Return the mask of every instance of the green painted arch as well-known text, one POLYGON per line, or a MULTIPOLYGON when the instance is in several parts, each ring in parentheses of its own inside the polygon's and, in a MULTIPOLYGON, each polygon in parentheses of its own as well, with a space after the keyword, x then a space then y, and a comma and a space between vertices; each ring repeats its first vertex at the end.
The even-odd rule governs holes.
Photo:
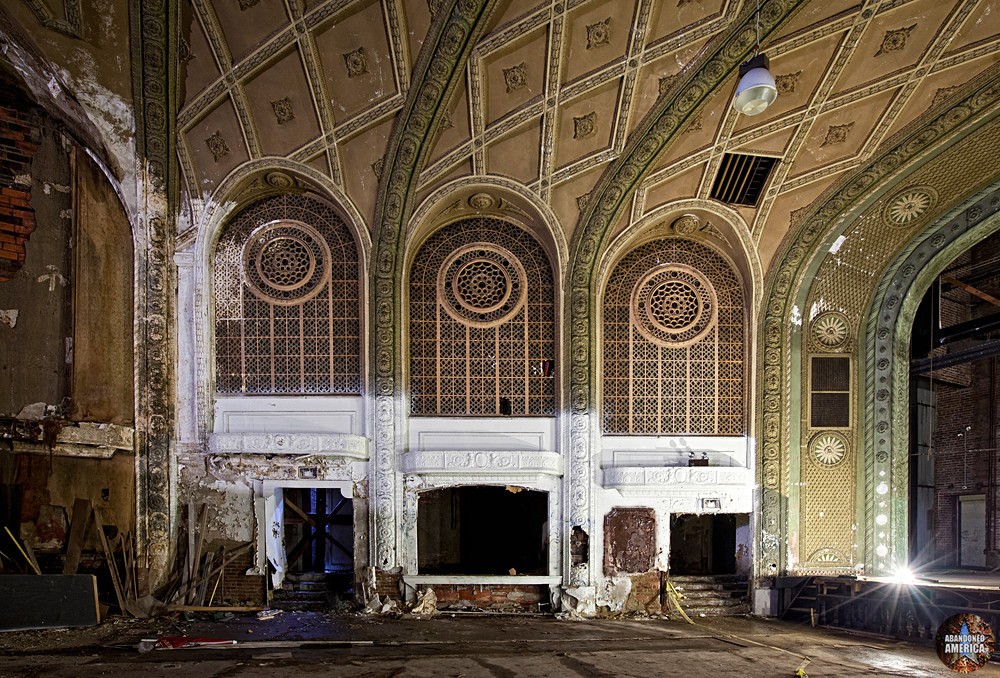
POLYGON ((464 65, 473 48, 483 34, 498 0, 445 0, 438 9, 414 66, 409 90, 390 137, 377 193, 369 287, 372 302, 369 306, 369 355, 374 356, 373 389, 365 389, 374 393, 374 419, 370 423, 374 432, 374 449, 369 494, 376 508, 370 542, 370 563, 379 568, 394 567, 398 561, 397 547, 401 527, 396 519, 396 508, 403 498, 395 467, 396 442, 404 420, 397 401, 402 366, 400 356, 402 311, 396 294, 401 274, 406 226, 415 206, 418 175, 432 149, 431 144, 450 95, 462 78, 464 65))
POLYGON ((896 257, 879 282, 876 294, 868 310, 865 335, 864 461, 864 546, 866 573, 889 574, 907 564, 908 510, 909 406, 909 349, 913 322, 920 303, 933 281, 955 258, 981 240, 1000 229, 1000 185, 996 184, 966 201, 930 226, 896 257), (878 479, 888 477, 889 481, 883 485, 878 479))
POLYGON ((846 230, 869 205, 903 179, 935 150, 988 118, 1000 99, 1000 78, 996 72, 990 72, 968 85, 962 98, 902 136, 896 137, 895 142, 828 191, 784 240, 772 261, 779 262, 766 275, 764 303, 758 327, 758 429, 759 433, 757 474, 760 487, 760 512, 757 561, 757 576, 772 576, 784 573, 788 555, 787 540, 789 533, 787 519, 790 508, 785 492, 788 486, 792 447, 797 445, 798 437, 788 434, 798 423, 787 381, 793 373, 793 357, 799 350, 799 337, 790 335, 785 329, 796 322, 793 316, 808 290, 802 282, 811 278, 834 238, 846 230))

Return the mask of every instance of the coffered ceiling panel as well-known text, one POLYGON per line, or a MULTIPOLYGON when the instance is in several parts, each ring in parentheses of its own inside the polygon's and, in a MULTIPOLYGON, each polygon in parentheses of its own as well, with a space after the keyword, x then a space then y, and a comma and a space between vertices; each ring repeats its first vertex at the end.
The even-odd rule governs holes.
POLYGON ((616 80, 584 93, 564 105, 559 112, 558 145, 555 162, 557 168, 563 168, 572 163, 610 147, 614 129, 617 123, 616 113, 620 82, 616 80))
MULTIPOLYGON (((890 136, 918 119, 978 73, 1000 70, 1000 0, 896 0, 862 3, 857 0, 812 0, 761 45, 778 83, 779 99, 763 115, 748 117, 737 114, 730 105, 737 78, 734 72, 706 101, 639 182, 624 219, 637 218, 679 198, 707 201, 724 153, 736 151, 778 158, 756 208, 738 208, 758 242, 765 262, 788 229, 793 211, 804 209, 837 179, 872 157, 890 136)), ((753 12, 752 0, 500 0, 441 115, 418 184, 421 198, 456 177, 495 174, 517 179, 555 212, 569 240, 590 192, 658 101, 674 94, 675 77, 696 65, 743 11, 753 12)), ((190 0, 183 28, 184 102, 179 115, 180 164, 190 186, 209 191, 241 162, 275 154, 319 169, 345 190, 367 219, 373 217, 382 153, 410 86, 411 69, 443 0, 190 0)))
POLYGON ((788 174, 793 179, 813 170, 852 159, 857 159, 867 143, 874 141, 872 134, 877 130, 877 122, 884 113, 894 93, 890 91, 838 108, 818 117, 810 128, 804 144, 788 174))
POLYGON ((567 240, 572 239, 572 233, 581 212, 585 208, 590 192, 601 176, 602 168, 597 168, 577 174, 571 179, 555 187, 552 192, 552 207, 564 229, 567 240))
POLYGON ((788 127, 781 127, 778 131, 762 136, 755 137, 743 144, 735 144, 728 149, 729 151, 753 155, 764 155, 774 157, 782 157, 786 152, 797 129, 788 127))
POLYGON ((991 44, 995 49, 997 40, 1000 39, 1000 0, 988 0, 979 3, 975 10, 969 15, 950 42, 946 51, 946 57, 973 46, 987 47, 991 44))
POLYGON ((623 60, 632 30, 633 11, 630 3, 595 1, 584 3, 568 15, 564 51, 564 65, 562 71, 562 84, 574 82, 583 75, 593 72, 614 62, 623 60))
POLYGON ((683 68, 695 58, 704 46, 706 38, 696 40, 655 59, 642 67, 639 72, 635 93, 632 98, 633 108, 629 121, 629 133, 653 106, 659 97, 665 94, 683 68))
POLYGON ((244 87, 263 154, 285 156, 321 134, 314 108, 310 88, 302 69, 302 64, 298 51, 292 48, 269 69, 263 71, 247 83, 244 87))
POLYGON ((463 88, 458 90, 447 110, 447 114, 438 130, 438 134, 434 143, 434 149, 430 156, 431 165, 436 162, 449 152, 464 144, 468 143, 471 138, 471 131, 467 90, 463 88))
POLYGON ((234 168, 249 158, 238 117, 230 100, 226 98, 197 123, 184 135, 187 148, 191 158, 200 171, 199 185, 193 188, 197 195, 218 183, 234 168))
MULTIPOLYGON (((204 11, 209 14, 214 13, 221 27, 229 53, 233 62, 242 61, 252 50, 271 36, 287 27, 289 20, 284 4, 270 0, 221 0, 212 4, 212 11, 206 6, 204 11)), ((193 0, 198 5, 206 0, 193 0)))
POLYGON ((914 90, 906 106, 895 120, 888 136, 895 134, 919 117, 935 107, 944 105, 953 100, 965 83, 958 79, 966 77, 972 79, 1000 61, 1000 52, 993 52, 977 59, 971 59, 951 68, 939 70, 924 78, 914 90))
POLYGON ((782 32, 783 36, 796 36, 800 34, 812 33, 818 30, 843 30, 851 26, 855 21, 856 17, 862 10, 862 4, 856 0, 828 0, 830 1, 811 2, 800 9, 789 21, 782 32))
POLYGON ((487 151, 487 168, 490 174, 511 177, 529 185, 537 180, 539 175, 539 143, 541 132, 540 120, 536 119, 524 127, 517 130, 508 136, 490 144, 487 151))
POLYGON ((182 43, 180 52, 181 70, 184 77, 184 105, 189 104, 194 97, 221 75, 211 48, 203 30, 200 21, 194 17, 189 5, 185 5, 186 9, 184 21, 185 25, 189 27, 188 39, 182 43))
POLYGON ((370 0, 364 3, 352 5, 349 12, 336 16, 332 21, 317 28, 315 38, 327 89, 333 108, 334 119, 337 124, 345 122, 396 94, 397 90, 385 19, 381 3, 376 0, 370 0))
POLYGON ((796 49, 785 52, 776 50, 770 61, 770 67, 779 90, 779 97, 765 112, 757 116, 738 116, 736 130, 741 133, 751 128, 761 128, 780 118, 783 125, 795 125, 801 118, 801 113, 823 95, 817 90, 823 84, 847 36, 846 31, 839 31, 809 42, 796 49))
POLYGON ((855 49, 850 62, 837 82, 835 92, 840 93, 863 84, 884 80, 887 76, 914 69, 921 60, 935 44, 939 36, 939 29, 949 14, 955 11, 956 5, 950 2, 911 2, 894 9, 881 12, 877 15, 877 24, 867 31, 855 49))
POLYGON ((382 169, 382 161, 392 127, 392 121, 390 117, 378 125, 363 131, 356 136, 344 142, 341 149, 344 167, 349 169, 344 172, 344 177, 347 193, 370 224, 373 217, 378 184, 382 169))
POLYGON ((543 26, 514 42, 491 54, 483 60, 482 71, 485 75, 486 117, 487 126, 497 121, 512 111, 541 98, 545 90, 547 43, 547 29, 543 26))
POLYGON ((692 30, 722 16, 723 8, 730 3, 725 0, 681 0, 677 1, 654 2, 649 23, 647 45, 654 47, 672 38, 680 37, 692 32, 692 30))
POLYGON ((645 195, 645 214, 662 205, 682 199, 696 198, 703 178, 703 166, 699 165, 687 170, 669 175, 659 182, 651 184, 645 195))

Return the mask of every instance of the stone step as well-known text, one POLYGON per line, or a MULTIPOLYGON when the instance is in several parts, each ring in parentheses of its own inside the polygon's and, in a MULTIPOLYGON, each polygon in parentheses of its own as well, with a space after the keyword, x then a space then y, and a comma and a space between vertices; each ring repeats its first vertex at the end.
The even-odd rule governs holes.
POLYGON ((305 581, 317 582, 326 581, 328 574, 324 572, 290 572, 285 574, 285 580, 298 582, 305 581))
POLYGON ((734 597, 732 598, 712 598, 682 599, 680 602, 682 607, 686 608, 691 607, 728 607, 746 604, 746 599, 734 597))
POLYGON ((722 591, 737 590, 746 591, 746 586, 739 584, 716 584, 689 582, 683 582, 681 583, 675 583, 674 586, 678 591, 722 591))
POLYGON ((744 579, 740 579, 736 574, 730 575, 691 575, 669 576, 670 580, 676 583, 683 582, 718 583, 746 581, 744 579))
POLYGON ((683 590, 678 588, 677 590, 684 598, 693 599, 720 598, 743 598, 747 595, 745 590, 683 590))
POLYGON ((710 607, 712 606, 683 608, 686 613, 689 617, 734 616, 744 616, 750 613, 749 605, 743 604, 738 606, 720 607, 710 607))

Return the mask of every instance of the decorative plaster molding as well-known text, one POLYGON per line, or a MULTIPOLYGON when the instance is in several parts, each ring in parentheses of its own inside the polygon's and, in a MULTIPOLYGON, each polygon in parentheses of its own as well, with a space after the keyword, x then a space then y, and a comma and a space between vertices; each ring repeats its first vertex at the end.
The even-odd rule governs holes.
POLYGON ((715 486, 736 486, 752 488, 754 480, 752 471, 746 468, 730 467, 683 467, 613 467, 604 469, 604 488, 621 490, 638 487, 654 488, 658 486, 670 491, 679 488, 697 487, 700 493, 704 487, 715 486))
POLYGON ((492 473, 508 475, 514 473, 546 474, 560 477, 563 472, 563 458, 558 453, 545 451, 419 451, 402 455, 401 472, 415 474, 443 473, 447 474, 492 473))
POLYGON ((322 456, 339 456, 362 460, 368 460, 368 439, 363 436, 344 434, 247 433, 216 433, 209 436, 208 451, 218 454, 252 453, 276 455, 280 454, 322 456))

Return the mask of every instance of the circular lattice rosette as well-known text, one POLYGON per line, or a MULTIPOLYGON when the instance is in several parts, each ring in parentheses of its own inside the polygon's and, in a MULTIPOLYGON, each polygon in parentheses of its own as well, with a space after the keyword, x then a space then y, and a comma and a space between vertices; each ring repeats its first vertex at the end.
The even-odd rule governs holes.
POLYGON ((636 327, 643 336, 653 342, 666 347, 677 348, 689 346, 704 338, 715 326, 717 315, 717 300, 715 291, 708 279, 695 269, 682 264, 670 264, 652 270, 639 279, 633 290, 631 309, 636 327))
POLYGON ((451 254, 444 262, 439 270, 438 283, 439 297, 445 310, 454 318, 465 324, 480 326, 492 326, 502 323, 517 313, 523 307, 527 286, 524 268, 511 252, 494 244, 478 242, 462 247, 451 254))
POLYGON ((814 436, 809 446, 812 457, 820 466, 829 468, 839 465, 848 457, 849 445, 846 439, 840 434, 833 432, 824 432, 814 436))
POLYGON ((330 254, 323 237, 312 228, 302 223, 290 222, 280 222, 264 226, 248 240, 244 250, 244 268, 247 284, 257 296, 277 304, 295 304, 311 298, 320 292, 329 275, 330 254))
POLYGON ((812 324, 812 335, 815 342, 824 350, 837 350, 843 347, 849 336, 849 324, 845 315, 835 311, 828 311, 816 317, 812 324))

